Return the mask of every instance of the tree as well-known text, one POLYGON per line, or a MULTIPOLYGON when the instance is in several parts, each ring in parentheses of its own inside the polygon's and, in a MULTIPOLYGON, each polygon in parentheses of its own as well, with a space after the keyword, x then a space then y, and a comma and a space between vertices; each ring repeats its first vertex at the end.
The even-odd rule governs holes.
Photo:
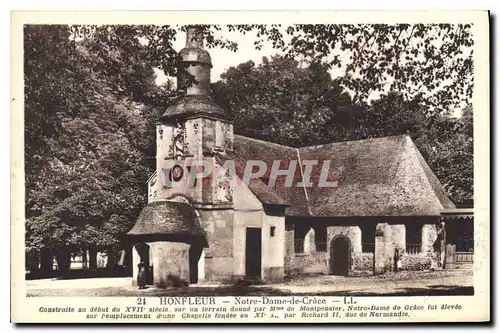
POLYGON ((90 249, 92 253, 119 246, 124 243, 124 235, 132 226, 140 210, 146 203, 146 187, 144 183, 152 171, 154 151, 154 122, 158 112, 154 107, 155 96, 165 100, 171 93, 154 85, 154 73, 151 66, 142 59, 143 48, 134 35, 129 35, 128 41, 124 36, 120 43, 108 45, 106 39, 93 38, 75 42, 73 30, 66 26, 27 26, 25 30, 26 70, 25 118, 26 122, 27 253, 34 252, 43 257, 43 270, 51 270, 53 253, 63 274, 69 267, 70 253, 90 249), (124 77, 114 77, 118 73, 122 73, 124 77))
POLYGON ((326 142, 338 137, 336 129, 329 126, 334 118, 344 113, 344 108, 354 108, 348 93, 343 93, 338 85, 331 78, 325 67, 319 64, 303 67, 295 60, 289 58, 276 56, 270 59, 264 58, 262 64, 257 66, 251 61, 230 68, 222 76, 222 80, 214 84, 212 88, 216 99, 229 110, 234 119, 235 127, 235 132, 261 139, 273 141, 294 146, 307 144, 320 141, 326 142))

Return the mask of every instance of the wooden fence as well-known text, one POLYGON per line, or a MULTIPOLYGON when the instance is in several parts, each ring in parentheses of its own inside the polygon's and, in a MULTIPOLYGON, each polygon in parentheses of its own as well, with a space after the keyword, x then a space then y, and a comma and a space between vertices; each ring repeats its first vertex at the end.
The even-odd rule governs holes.
POLYGON ((474 252, 455 252, 454 261, 458 263, 472 263, 473 261, 474 252))

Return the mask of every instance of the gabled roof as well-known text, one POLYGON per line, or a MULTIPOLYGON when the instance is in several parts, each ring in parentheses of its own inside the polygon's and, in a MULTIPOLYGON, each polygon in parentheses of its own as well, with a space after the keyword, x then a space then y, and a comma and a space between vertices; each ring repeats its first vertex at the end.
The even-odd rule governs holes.
POLYGON ((261 159, 270 167, 274 160, 318 160, 321 166, 323 160, 330 160, 330 173, 337 183, 337 187, 297 187, 297 183, 303 179, 299 167, 292 187, 285 187, 283 183, 278 182, 275 187, 260 188, 260 193, 253 193, 262 201, 279 195, 290 206, 285 213, 290 216, 315 216, 319 217, 340 216, 439 216, 442 210, 455 207, 446 194, 444 188, 425 161, 409 136, 405 135, 354 141, 341 142, 315 146, 303 147, 297 149, 268 142, 235 135, 234 154, 241 161, 261 159))
MULTIPOLYGON (((269 170, 275 160, 285 161, 298 160, 298 151, 294 148, 265 141, 254 139, 239 135, 234 135, 234 148, 233 157, 240 161, 257 160, 263 161, 267 165, 269 170)), ((263 186, 256 181, 256 186, 260 191, 255 192, 251 180, 249 185, 250 189, 263 203, 275 204, 279 204, 279 200, 272 202, 268 198, 282 198, 283 202, 289 206, 286 210, 288 214, 295 213, 299 215, 308 215, 307 206, 307 201, 303 187, 297 187, 297 183, 301 181, 300 171, 297 167, 295 178, 292 187, 286 187, 278 181, 274 187, 267 186, 267 184, 262 182, 263 186)))

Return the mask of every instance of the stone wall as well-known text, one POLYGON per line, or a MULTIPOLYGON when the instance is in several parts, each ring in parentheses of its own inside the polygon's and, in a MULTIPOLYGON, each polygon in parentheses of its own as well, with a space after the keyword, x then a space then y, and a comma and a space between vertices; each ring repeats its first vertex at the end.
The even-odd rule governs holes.
POLYGON ((422 231, 421 235, 422 239, 421 244, 421 253, 425 254, 434 252, 434 244, 437 239, 437 229, 436 225, 432 224, 426 224, 422 226, 422 231))
POLYGON ((199 218, 207 238, 208 248, 205 248, 205 279, 209 281, 230 281, 233 273, 233 210, 198 210, 199 218))
POLYGON ((291 276, 303 274, 329 274, 329 252, 314 252, 309 254, 297 254, 292 257, 290 261, 290 266, 287 267, 287 275, 291 276))
POLYGON ((401 262, 402 270, 412 271, 416 271, 429 270, 432 266, 433 258, 431 255, 421 254, 414 254, 410 255, 406 253, 402 258, 401 262))
POLYGON ((154 284, 159 287, 176 286, 185 285, 189 284, 189 249, 190 245, 186 243, 162 241, 164 242, 152 242, 148 243, 152 253, 152 260, 154 284))
POLYGON ((368 272, 372 273, 373 271, 373 266, 374 254, 372 253, 355 253, 352 258, 353 262, 353 271, 360 272, 368 272))
POLYGON ((331 251, 330 250, 331 243, 335 236, 342 235, 348 237, 351 243, 351 248, 353 253, 362 253, 361 236, 361 230, 359 226, 327 226, 327 251, 331 251))

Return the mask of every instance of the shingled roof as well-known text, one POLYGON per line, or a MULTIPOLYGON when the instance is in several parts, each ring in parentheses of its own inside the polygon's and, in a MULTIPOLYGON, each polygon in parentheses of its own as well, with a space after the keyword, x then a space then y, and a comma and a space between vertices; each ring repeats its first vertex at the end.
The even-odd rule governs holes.
MULTIPOLYGON (((234 150, 233 154, 238 161, 258 160, 263 161, 270 169, 274 160, 289 161, 298 159, 298 152, 296 148, 289 147, 270 142, 254 139, 239 135, 234 135, 234 150)), ((301 181, 300 169, 297 167, 294 181, 291 187, 285 187, 283 183, 279 182, 273 187, 269 187, 266 183, 262 182, 263 186, 256 181, 254 186, 258 188, 257 192, 252 186, 254 182, 250 181, 249 186, 250 190, 264 203, 273 204, 285 204, 289 206, 286 210, 288 214, 305 215, 309 215, 304 188, 297 187, 297 183, 301 181), (275 201, 269 200, 273 198, 281 198, 282 202, 278 199, 275 201)))
POLYGON ((151 239, 152 240, 166 240, 173 235, 182 237, 203 236, 204 233, 194 209, 190 204, 182 202, 166 201, 156 201, 148 204, 141 212, 133 228, 126 234, 131 237, 141 238, 143 240, 151 239))
POLYGON ((260 193, 253 192, 259 199, 263 198, 267 201, 277 195, 290 205, 285 214, 291 216, 315 216, 319 217, 340 216, 439 216, 442 210, 455 207, 446 194, 444 188, 425 161, 409 136, 405 135, 354 141, 341 142, 315 146, 303 147, 297 149, 241 136, 235 134, 234 153, 240 160, 260 159, 270 166, 273 160, 330 160, 330 170, 336 175, 337 187, 314 187, 305 188, 296 186, 301 179, 301 173, 297 174, 292 187, 285 187, 283 183, 277 183, 275 187, 259 188, 260 193))

